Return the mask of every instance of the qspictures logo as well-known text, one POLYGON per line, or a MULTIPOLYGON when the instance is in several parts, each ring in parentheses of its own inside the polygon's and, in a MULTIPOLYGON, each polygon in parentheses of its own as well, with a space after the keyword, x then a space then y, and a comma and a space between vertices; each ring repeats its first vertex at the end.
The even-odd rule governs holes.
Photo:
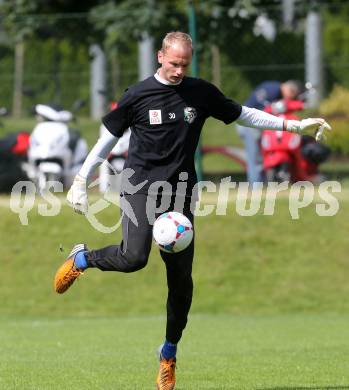
MULTIPOLYGON (((192 190, 190 210, 197 217, 202 217, 213 214, 223 216, 233 212, 242 217, 252 217, 256 215, 271 216, 277 211, 278 197, 281 197, 288 202, 288 207, 290 218, 296 220, 301 218, 301 210, 312 207, 319 217, 331 217, 336 215, 341 207, 336 195, 342 192, 341 184, 336 181, 326 181, 315 187, 311 182, 304 181, 291 184, 287 182, 280 183, 272 182, 265 185, 256 182, 252 187, 247 183, 233 182, 230 177, 225 177, 218 184, 210 181, 202 181, 196 184, 192 190)), ((59 181, 48 182, 47 190, 38 195, 35 183, 28 181, 19 181, 12 189, 10 201, 10 209, 18 215, 20 223, 26 226, 30 223, 29 212, 37 207, 39 215, 46 217, 53 217, 59 215, 65 202, 63 198, 55 195, 63 192, 63 185, 59 181)), ((131 204, 125 196, 118 197, 113 191, 107 191, 89 202, 88 210, 85 216, 87 220, 93 228, 102 233, 111 233, 120 227, 123 217, 127 217, 134 225, 138 226, 137 216, 133 209, 131 204), (120 213, 115 212, 116 221, 113 225, 109 226, 102 222, 101 212, 110 207, 120 209, 120 213)), ((188 173, 182 172, 179 176, 179 181, 174 189, 170 183, 163 181, 152 182, 147 188, 146 212, 149 223, 153 224, 156 215, 166 211, 170 206, 174 197, 174 210, 183 213, 185 193, 187 195, 187 187, 188 173), (162 192, 160 203, 153 195, 162 192)), ((136 185, 132 184, 130 180, 135 172, 131 169, 126 169, 120 174, 110 175, 110 181, 121 175, 122 187, 127 194, 132 195, 143 189, 148 182, 146 180, 136 185)), ((87 191, 99 186, 99 178, 88 186, 87 191)))

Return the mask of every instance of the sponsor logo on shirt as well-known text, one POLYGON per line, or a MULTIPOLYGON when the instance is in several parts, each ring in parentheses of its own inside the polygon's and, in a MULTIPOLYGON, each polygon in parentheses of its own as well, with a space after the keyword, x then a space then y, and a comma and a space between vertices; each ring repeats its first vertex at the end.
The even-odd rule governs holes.
POLYGON ((149 110, 149 120, 151 125, 158 124, 162 124, 162 119, 161 110, 149 110))
POLYGON ((195 118, 197 117, 197 113, 195 108, 193 107, 185 107, 184 110, 184 120, 190 124, 194 122, 195 118))

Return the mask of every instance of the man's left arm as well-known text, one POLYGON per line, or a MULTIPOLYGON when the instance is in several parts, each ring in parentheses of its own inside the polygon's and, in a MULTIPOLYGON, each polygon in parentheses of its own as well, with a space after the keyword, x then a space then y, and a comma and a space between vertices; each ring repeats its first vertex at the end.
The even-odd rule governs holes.
POLYGON ((300 120, 289 120, 272 115, 260 110, 243 106, 242 107, 241 113, 237 121, 237 123, 242 126, 251 127, 263 130, 265 129, 286 131, 301 134, 310 134, 316 137, 316 141, 320 141, 326 139, 324 132, 332 130, 330 125, 322 118, 309 118, 300 120))

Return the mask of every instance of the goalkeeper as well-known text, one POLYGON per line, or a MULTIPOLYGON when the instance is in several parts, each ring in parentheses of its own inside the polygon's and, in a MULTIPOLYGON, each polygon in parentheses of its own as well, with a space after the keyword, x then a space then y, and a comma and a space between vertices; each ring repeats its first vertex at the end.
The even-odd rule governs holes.
MULTIPOLYGON (((87 183, 92 172, 107 155, 128 127, 132 130, 128 155, 125 166, 135 172, 129 179, 132 187, 121 184, 121 205, 128 206, 137 221, 130 220, 129 213, 123 213, 122 224, 123 237, 120 245, 112 245, 96 250, 88 250, 85 244, 76 244, 62 266, 58 269, 54 281, 54 286, 57 293, 64 293, 85 269, 97 268, 103 271, 134 272, 146 266, 152 242, 152 221, 149 221, 146 211, 147 200, 152 197, 156 200, 154 208, 159 205, 159 194, 154 190, 156 181, 166 182, 174 192, 170 194, 171 204, 166 209, 180 211, 193 222, 193 216, 190 206, 193 189, 197 181, 194 164, 194 155, 205 120, 211 116, 228 124, 235 121, 244 126, 266 129, 282 130, 300 133, 311 132, 320 137, 323 131, 330 130, 330 126, 322 119, 284 120, 255 109, 245 107, 224 96, 215 86, 204 80, 185 76, 192 59, 193 47, 190 36, 181 32, 170 32, 165 37, 158 53, 158 60, 160 67, 154 75, 126 90, 117 108, 105 116, 102 121, 109 133, 101 137, 91 151, 68 192, 67 199, 75 211, 83 214, 88 212, 87 183), (173 196, 183 180, 188 184, 182 192, 182 202, 178 202, 173 196)), ((156 383, 159 390, 174 390, 175 382, 176 350, 186 324, 193 294, 192 266, 194 254, 194 239, 189 247, 179 253, 171 254, 160 252, 166 268, 168 289, 167 304, 167 319, 165 340, 160 352, 160 365, 156 383)))

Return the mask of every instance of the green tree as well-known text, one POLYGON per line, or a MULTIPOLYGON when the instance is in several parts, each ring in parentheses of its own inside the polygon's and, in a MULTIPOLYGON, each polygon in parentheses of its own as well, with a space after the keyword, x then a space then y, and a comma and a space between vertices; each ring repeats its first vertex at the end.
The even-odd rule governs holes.
POLYGON ((324 15, 324 42, 325 62, 327 73, 327 79, 329 88, 332 88, 334 84, 340 84, 349 89, 349 74, 347 70, 349 66, 349 5, 346 1, 345 3, 335 2, 332 6, 325 9, 323 13, 324 15))
MULTIPOLYGON (((30 43, 31 50, 27 53, 26 57, 36 55, 35 62, 39 62, 42 57, 51 56, 50 43, 44 44, 43 42, 54 41, 52 46, 53 50, 51 60, 53 77, 50 82, 54 90, 54 100, 61 100, 61 83, 59 72, 64 62, 63 57, 66 52, 64 42, 68 43, 76 54, 76 60, 71 62, 75 64, 79 62, 79 54, 84 47, 88 60, 88 43, 103 39, 93 28, 87 17, 88 12, 91 7, 98 5, 101 1, 89 0, 82 2, 73 2, 66 0, 47 1, 21 0, 3 0, 0 4, 0 16, 3 27, 7 34, 9 47, 14 47, 14 70, 13 114, 18 117, 22 111, 22 92, 29 89, 24 87, 26 76, 23 70, 30 71, 31 67, 38 71, 36 64, 24 67, 25 51, 26 44, 30 43), (33 47, 37 47, 36 42, 42 42, 43 46, 33 53, 33 47)), ((36 86, 36 92, 41 90, 41 86, 36 86)))
MULTIPOLYGON (((198 45, 195 49, 198 53, 200 65, 200 75, 213 80, 211 69, 212 65, 212 53, 222 53, 222 63, 231 67, 232 71, 226 72, 222 85, 234 87, 225 89, 229 92, 241 90, 232 79, 232 75, 241 80, 241 76, 245 76, 242 71, 237 70, 236 65, 240 64, 242 59, 246 60, 245 50, 251 56, 252 43, 254 39, 252 28, 261 10, 270 5, 269 1, 239 1, 223 0, 197 1, 193 0, 197 16, 198 45), (246 43, 250 43, 248 50, 243 47, 246 43), (217 50, 213 50, 216 46, 217 50)), ((90 13, 90 18, 96 29, 105 32, 106 43, 109 50, 113 49, 120 53, 125 53, 130 46, 130 37, 133 45, 139 40, 143 32, 147 31, 155 40, 156 46, 160 47, 162 38, 167 31, 175 30, 188 31, 188 0, 182 0, 173 1, 167 0, 159 1, 127 0, 122 1, 109 1, 93 8, 90 13)), ((253 45, 258 48, 265 40, 259 37, 253 45)), ((260 57, 266 56, 264 52, 260 57)), ((255 61, 253 56, 251 61, 255 61)))

